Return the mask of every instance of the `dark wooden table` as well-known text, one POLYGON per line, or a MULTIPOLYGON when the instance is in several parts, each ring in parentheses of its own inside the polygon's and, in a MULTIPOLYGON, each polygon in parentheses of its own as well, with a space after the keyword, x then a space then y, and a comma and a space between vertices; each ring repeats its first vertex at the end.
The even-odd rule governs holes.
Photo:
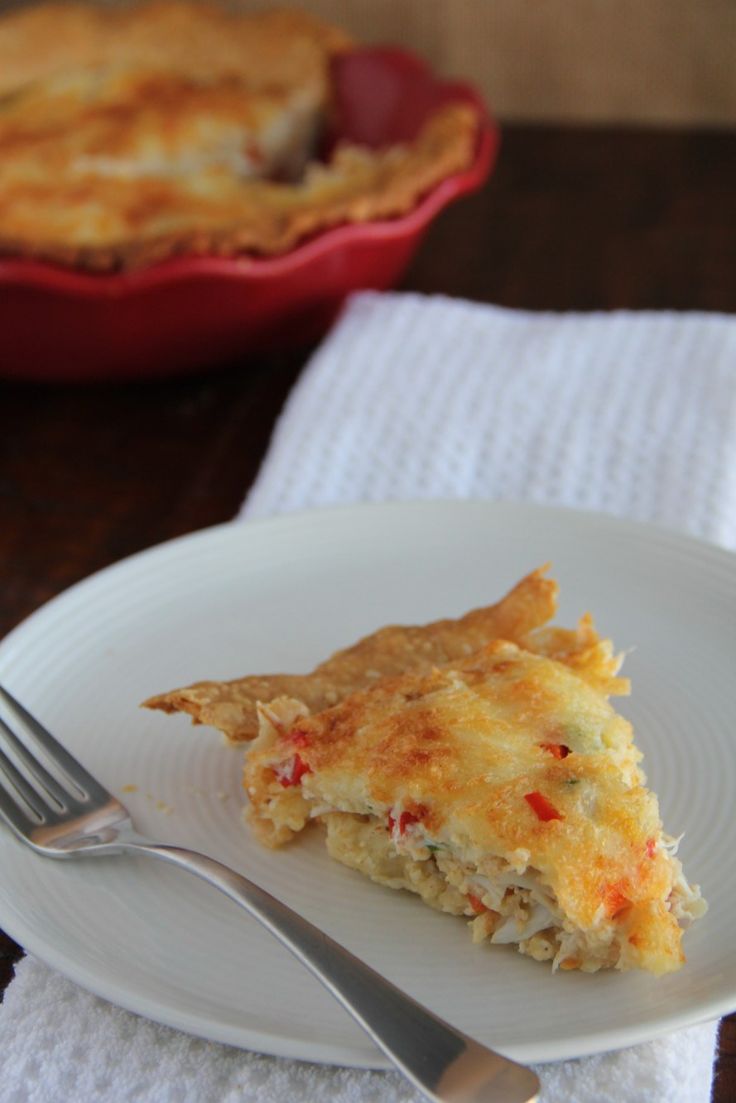
MULTIPOLYGON (((668 308, 736 312, 736 134, 514 127, 506 128, 498 170, 483 192, 447 210, 433 227, 403 283, 407 289, 443 293, 520 308, 553 309, 668 308)), ((0 477, 0 636, 48 599, 86 575, 150 545, 231 518, 256 475, 276 417, 310 350, 302 349, 288 355, 222 366, 192 377, 150 384, 46 386, 0 383, 2 420, 0 477)), ((714 1103, 736 1100, 736 1015, 723 1023, 714 1103)), ((8 982, 21 949, 0 933, 0 992, 8 982)))

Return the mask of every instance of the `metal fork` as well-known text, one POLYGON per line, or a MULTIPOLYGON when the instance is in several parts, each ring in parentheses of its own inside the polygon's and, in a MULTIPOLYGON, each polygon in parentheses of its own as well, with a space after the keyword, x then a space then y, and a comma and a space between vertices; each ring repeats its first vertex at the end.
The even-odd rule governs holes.
POLYGON ((489 1050, 427 1010, 295 912, 249 880, 210 857, 180 847, 154 842, 136 833, 128 810, 75 760, 43 726, 14 697, 0 686, 0 697, 22 723, 24 740, 0 716, 0 736, 11 755, 0 749, 0 813, 16 836, 39 854, 50 858, 105 857, 127 853, 146 854, 166 861, 197 875, 244 908, 301 961, 329 990, 408 1080, 435 1103, 536 1103, 540 1084, 533 1071, 489 1050), (28 747, 34 740, 54 770, 52 774, 28 747))

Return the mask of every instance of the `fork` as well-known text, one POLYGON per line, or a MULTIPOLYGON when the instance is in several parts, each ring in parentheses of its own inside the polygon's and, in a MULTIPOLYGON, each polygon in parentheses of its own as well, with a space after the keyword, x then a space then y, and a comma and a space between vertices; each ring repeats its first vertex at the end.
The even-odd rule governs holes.
POLYGON ((259 921, 318 978, 401 1072, 432 1103, 536 1103, 540 1083, 533 1071, 488 1049, 426 1009, 294 911, 242 875, 204 854, 147 839, 136 832, 127 808, 103 786, 1 685, 0 698, 5 702, 16 728, 20 719, 24 739, 0 716, 0 737, 9 754, 0 748, 0 813, 16 837, 42 856, 59 859, 105 857, 130 853, 151 855, 193 873, 219 890, 259 921), (40 749, 52 771, 29 749, 31 742, 40 749))

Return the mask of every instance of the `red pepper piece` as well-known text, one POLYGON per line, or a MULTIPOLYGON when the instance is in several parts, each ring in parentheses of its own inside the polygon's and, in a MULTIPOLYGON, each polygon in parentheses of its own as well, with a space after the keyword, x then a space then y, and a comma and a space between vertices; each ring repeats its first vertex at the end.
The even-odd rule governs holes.
POLYGON ((421 821, 419 816, 407 811, 400 812, 398 820, 393 816, 392 812, 388 812, 388 829, 392 834, 398 824, 398 831, 400 835, 405 834, 406 828, 410 825, 421 821))
POLYGON ((303 760, 299 754, 295 754, 285 773, 277 778, 283 787, 289 787, 297 785, 303 776, 311 771, 311 767, 303 760))
POLYGON ((486 906, 482 902, 478 897, 472 894, 468 894, 468 900, 472 908, 477 914, 481 914, 487 910, 486 906))
POLYGON ((294 745, 301 748, 308 748, 311 744, 311 736, 306 732, 298 728, 290 733, 291 740, 294 745))
POLYGON ((563 744, 546 742, 540 744, 540 746, 554 757, 559 760, 563 759, 568 756, 571 752, 570 748, 563 744))
POLYGON ((544 822, 555 820, 561 820, 565 818, 544 795, 537 791, 530 792, 532 793, 525 794, 524 798, 536 814, 539 819, 544 822))

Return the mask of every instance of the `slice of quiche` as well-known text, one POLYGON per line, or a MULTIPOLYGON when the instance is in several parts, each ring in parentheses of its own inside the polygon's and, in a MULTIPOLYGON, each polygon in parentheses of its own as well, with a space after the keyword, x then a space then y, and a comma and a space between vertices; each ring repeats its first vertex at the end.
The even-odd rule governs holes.
POLYGON ((470 918, 474 941, 516 945, 522 953, 564 969, 643 968, 659 975, 681 967, 681 929, 706 909, 697 886, 688 885, 675 854, 677 842, 663 833, 656 797, 646 790, 631 727, 610 705, 607 694, 627 688, 616 676, 618 660, 587 618, 576 631, 540 629, 526 646, 496 638, 467 657, 383 679, 316 714, 292 696, 259 705, 260 731, 247 753, 243 781, 249 798, 248 819, 263 843, 279 846, 315 820, 324 826, 330 855, 383 885, 411 890, 433 907, 470 918))

